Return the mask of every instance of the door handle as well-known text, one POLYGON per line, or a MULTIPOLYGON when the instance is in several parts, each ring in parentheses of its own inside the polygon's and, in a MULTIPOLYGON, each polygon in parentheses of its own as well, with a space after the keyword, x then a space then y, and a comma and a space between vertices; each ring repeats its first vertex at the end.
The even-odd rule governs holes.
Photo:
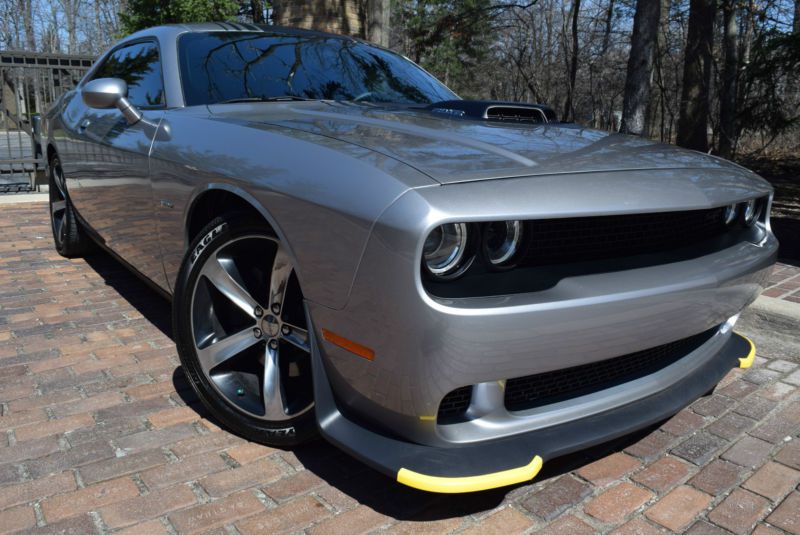
POLYGON ((85 119, 80 123, 79 127, 79 131, 82 133, 83 132, 90 126, 91 122, 89 119, 85 119))

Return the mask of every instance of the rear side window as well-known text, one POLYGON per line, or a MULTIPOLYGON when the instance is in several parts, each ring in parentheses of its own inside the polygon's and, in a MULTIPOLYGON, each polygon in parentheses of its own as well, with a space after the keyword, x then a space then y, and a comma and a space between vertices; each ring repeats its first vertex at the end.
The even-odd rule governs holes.
POLYGON ((163 108, 165 104, 164 87, 158 47, 154 42, 140 42, 119 49, 112 53, 95 73, 92 79, 105 78, 118 78, 124 80, 128 86, 128 99, 133 105, 144 109, 163 108))

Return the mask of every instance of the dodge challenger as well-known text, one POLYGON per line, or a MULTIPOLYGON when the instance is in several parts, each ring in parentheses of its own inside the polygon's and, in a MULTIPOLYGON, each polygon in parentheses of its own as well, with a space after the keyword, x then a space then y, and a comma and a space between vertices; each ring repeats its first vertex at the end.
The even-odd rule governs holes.
POLYGON ((434 492, 469 492, 532 480, 547 460, 654 425, 710 391, 734 367, 750 367, 755 351, 750 341, 732 332, 739 313, 762 292, 779 247, 769 227, 772 187, 754 173, 719 158, 643 139, 560 123, 546 105, 463 100, 427 72, 399 54, 357 39, 309 31, 246 24, 208 23, 157 27, 126 37, 104 54, 76 87, 59 99, 47 116, 51 222, 57 252, 73 258, 99 244, 172 300, 174 338, 185 373, 203 403, 219 422, 246 439, 287 447, 319 435, 402 484, 434 492))

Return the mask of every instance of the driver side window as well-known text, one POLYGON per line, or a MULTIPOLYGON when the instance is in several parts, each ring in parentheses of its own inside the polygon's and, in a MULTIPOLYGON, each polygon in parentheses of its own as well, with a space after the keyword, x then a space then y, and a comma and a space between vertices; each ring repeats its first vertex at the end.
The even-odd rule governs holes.
POLYGON ((119 49, 112 53, 94 75, 92 79, 105 78, 118 78, 124 80, 128 86, 128 100, 135 106, 142 109, 156 109, 165 107, 165 100, 163 79, 158 46, 152 42, 140 42, 119 49))

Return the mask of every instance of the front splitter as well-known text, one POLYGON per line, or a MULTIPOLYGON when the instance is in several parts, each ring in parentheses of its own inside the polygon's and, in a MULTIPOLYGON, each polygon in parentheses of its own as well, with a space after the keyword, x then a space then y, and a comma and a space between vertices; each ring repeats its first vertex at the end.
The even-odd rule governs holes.
POLYGON ((748 368, 754 361, 755 349, 751 341, 733 332, 728 340, 719 351, 691 374, 658 393, 608 411, 535 431, 483 442, 451 447, 433 447, 400 440, 369 429, 347 418, 338 408, 316 343, 312 343, 313 372, 317 421, 321 433, 327 440, 368 465, 406 485, 426 491, 444 493, 461 493, 491 489, 529 481, 536 476, 546 461, 620 437, 668 418, 713 388, 732 367, 748 368))

